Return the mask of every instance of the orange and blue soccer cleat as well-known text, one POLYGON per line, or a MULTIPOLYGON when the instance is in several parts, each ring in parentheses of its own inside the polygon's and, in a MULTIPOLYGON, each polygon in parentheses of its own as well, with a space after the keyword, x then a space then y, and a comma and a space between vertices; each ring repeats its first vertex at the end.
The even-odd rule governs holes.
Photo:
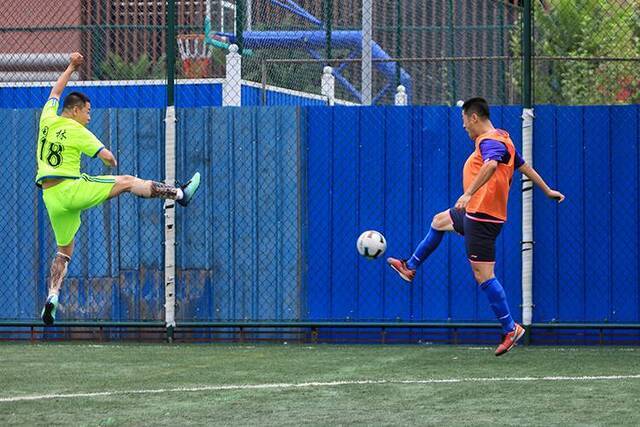
POLYGON ((503 335, 501 344, 496 348, 495 355, 498 356, 504 354, 513 348, 519 340, 523 337, 525 333, 525 329, 517 323, 515 325, 515 329, 507 334, 503 335))
POLYGON ((396 259, 391 257, 390 256, 387 260, 388 265, 399 274, 402 279, 410 283, 412 282, 415 277, 416 271, 409 268, 408 267, 405 260, 396 259))

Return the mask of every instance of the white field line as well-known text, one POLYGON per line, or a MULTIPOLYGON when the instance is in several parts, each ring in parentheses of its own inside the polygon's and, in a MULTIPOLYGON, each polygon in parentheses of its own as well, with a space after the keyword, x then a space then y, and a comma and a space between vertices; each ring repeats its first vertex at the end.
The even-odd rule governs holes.
POLYGON ((229 385, 216 385, 193 387, 112 391, 79 393, 30 395, 0 398, 0 403, 7 402, 32 401, 49 399, 86 398, 107 396, 192 392, 240 390, 288 389, 307 388, 330 387, 348 385, 417 385, 463 383, 504 382, 526 382, 539 381, 543 382, 566 381, 612 381, 640 379, 640 374, 628 375, 584 376, 556 376, 534 377, 519 377, 457 378, 410 380, 353 380, 322 382, 290 383, 247 384, 229 385))

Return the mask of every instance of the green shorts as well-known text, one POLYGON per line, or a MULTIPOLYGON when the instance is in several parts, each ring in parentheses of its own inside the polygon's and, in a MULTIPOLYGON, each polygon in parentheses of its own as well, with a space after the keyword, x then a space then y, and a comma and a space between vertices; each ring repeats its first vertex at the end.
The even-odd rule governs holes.
POLYGON ((66 246, 72 242, 81 224, 81 211, 99 205, 108 199, 111 190, 115 184, 115 176, 90 176, 83 173, 79 179, 67 179, 58 184, 43 191, 43 198, 55 236, 58 246, 66 246))

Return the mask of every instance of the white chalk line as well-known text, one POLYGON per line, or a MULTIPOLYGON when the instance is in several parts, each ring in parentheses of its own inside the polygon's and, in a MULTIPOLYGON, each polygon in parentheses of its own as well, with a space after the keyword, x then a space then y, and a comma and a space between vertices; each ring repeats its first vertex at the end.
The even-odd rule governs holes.
POLYGON ((230 385, 215 385, 192 387, 112 391, 79 393, 30 395, 0 398, 0 403, 54 399, 81 398, 86 398, 108 396, 170 393, 216 391, 243 390, 288 389, 330 387, 349 385, 417 385, 465 383, 500 382, 523 382, 540 381, 544 382, 563 381, 611 381, 640 379, 640 374, 632 375, 575 376, 514 377, 460 378, 401 380, 352 380, 321 382, 291 383, 244 384, 230 385))

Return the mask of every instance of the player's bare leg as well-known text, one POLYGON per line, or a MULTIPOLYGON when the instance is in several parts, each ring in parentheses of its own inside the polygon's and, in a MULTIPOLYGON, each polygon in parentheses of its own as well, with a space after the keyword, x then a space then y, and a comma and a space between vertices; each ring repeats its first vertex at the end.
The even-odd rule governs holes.
POLYGON ((116 197, 123 193, 129 192, 139 197, 146 198, 156 198, 176 200, 180 204, 184 206, 188 205, 200 185, 200 173, 195 173, 191 179, 184 185, 179 187, 175 187, 151 180, 145 180, 129 175, 115 176, 116 182, 109 195, 109 198, 116 197))
POLYGON ((53 325, 55 318, 58 305, 59 293, 63 282, 67 272, 67 268, 72 256, 74 245, 73 241, 69 245, 63 246, 59 246, 56 254, 52 262, 50 270, 50 277, 48 289, 48 296, 41 314, 41 317, 45 325, 53 325))
POLYGON ((387 260, 388 265, 399 274, 402 279, 408 282, 412 282, 416 273, 416 266, 411 263, 421 263, 439 245, 444 231, 454 231, 452 220, 448 209, 435 215, 433 218, 430 231, 425 238, 420 244, 410 259, 406 260, 389 257, 387 260), (420 255, 416 254, 420 251, 420 255), (418 258, 419 255, 422 259, 418 258))
POLYGON ((496 263, 492 262, 470 262, 471 268, 475 279, 478 284, 480 284, 495 277, 494 268, 496 263))

